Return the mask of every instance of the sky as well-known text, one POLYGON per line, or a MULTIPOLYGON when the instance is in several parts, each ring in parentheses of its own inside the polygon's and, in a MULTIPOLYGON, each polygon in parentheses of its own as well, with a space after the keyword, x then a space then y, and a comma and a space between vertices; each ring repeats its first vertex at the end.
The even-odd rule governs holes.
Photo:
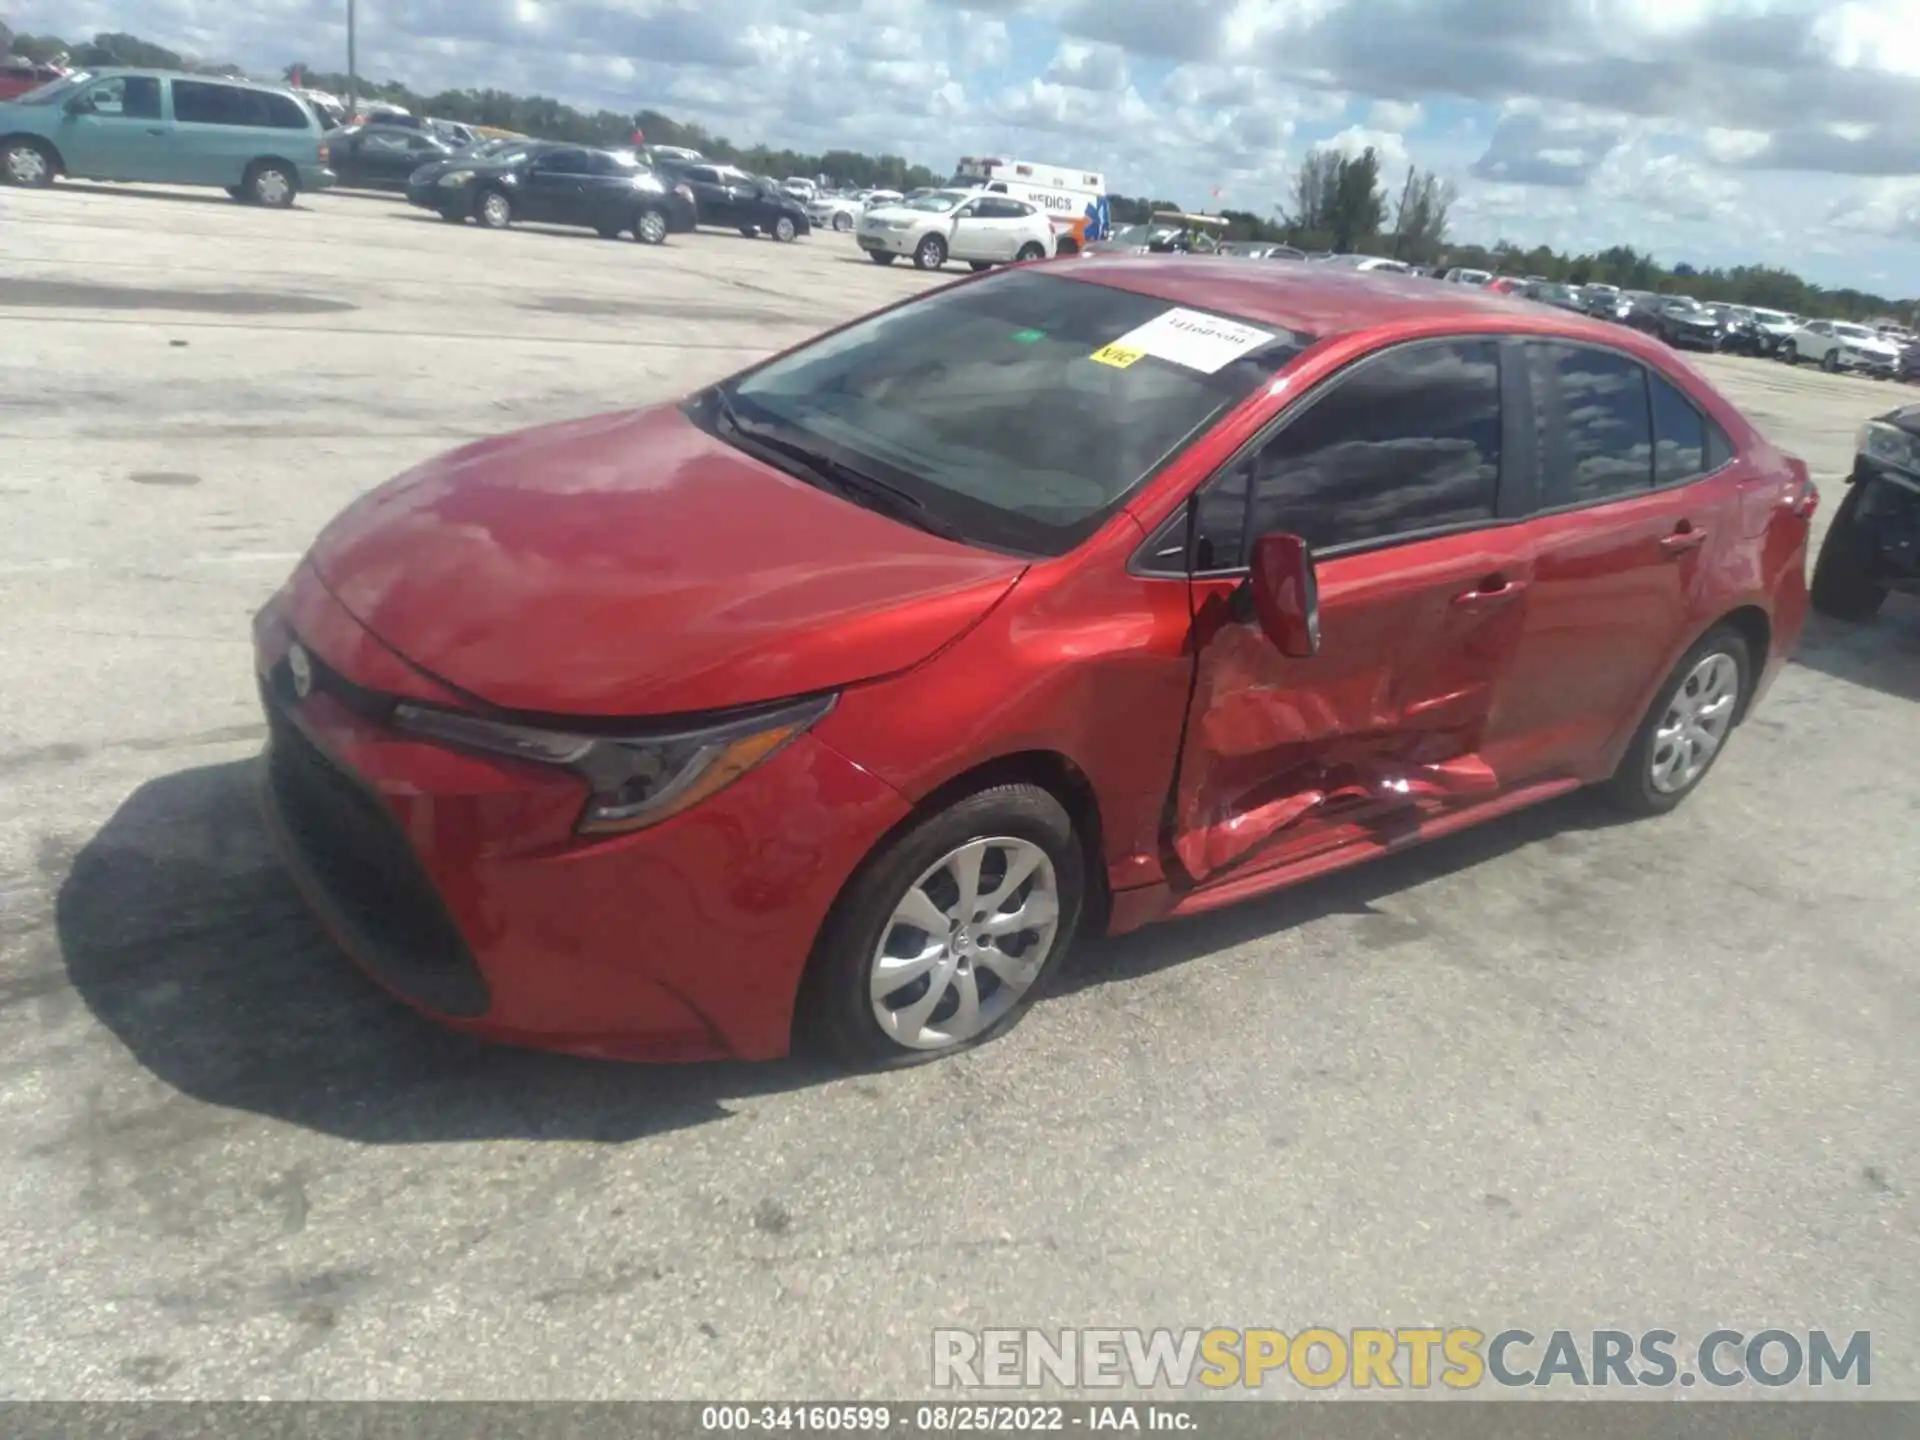
MULTIPOLYGON (((1455 238, 1581 250, 1627 243, 1673 265, 1781 264, 1819 283, 1920 298, 1920 0, 970 0, 968 7, 937 0, 358 0, 360 71, 426 91, 472 85, 551 95, 583 108, 654 109, 747 143, 892 152, 943 170, 961 155, 991 155, 1102 171, 1112 192, 1269 214, 1285 206, 1292 172, 1314 147, 1376 147, 1396 180, 1410 162, 1456 182, 1455 238)), ((19 31, 79 37, 118 29, 196 55, 270 73, 299 58, 325 70, 345 70, 345 0, 0 0, 0 18, 19 31)))

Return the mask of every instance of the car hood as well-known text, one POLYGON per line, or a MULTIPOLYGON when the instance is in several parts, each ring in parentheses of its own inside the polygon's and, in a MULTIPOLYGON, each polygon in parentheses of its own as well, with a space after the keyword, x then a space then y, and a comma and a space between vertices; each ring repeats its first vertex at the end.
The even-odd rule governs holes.
POLYGON ((896 205, 886 205, 865 210, 863 221, 940 221, 952 219, 953 211, 918 210, 896 205))
POLYGON ((941 539, 861 507, 754 460, 706 433, 670 405, 559 425, 473 444, 431 461, 361 498, 321 534, 310 557, 323 584, 363 625, 418 668, 494 707, 531 713, 614 718, 722 709, 826 690, 910 668, 964 632, 1009 591, 1024 569, 1023 561, 941 539))
POLYGON ((1898 408, 1876 417, 1880 421, 1920 437, 1920 403, 1898 408))
POLYGON ((1898 358, 1901 352, 1899 347, 1891 342, 1877 339, 1869 340, 1847 339, 1841 338, 1839 342, 1842 348, 1865 353, 1881 355, 1889 359, 1898 358))

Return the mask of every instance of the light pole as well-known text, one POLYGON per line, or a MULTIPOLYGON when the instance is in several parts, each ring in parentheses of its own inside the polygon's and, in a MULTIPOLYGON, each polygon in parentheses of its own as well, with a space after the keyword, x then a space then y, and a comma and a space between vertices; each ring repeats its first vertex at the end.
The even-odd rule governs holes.
POLYGON ((350 123, 357 118, 357 67, 356 44, 356 0, 346 0, 348 88, 347 118, 350 123))

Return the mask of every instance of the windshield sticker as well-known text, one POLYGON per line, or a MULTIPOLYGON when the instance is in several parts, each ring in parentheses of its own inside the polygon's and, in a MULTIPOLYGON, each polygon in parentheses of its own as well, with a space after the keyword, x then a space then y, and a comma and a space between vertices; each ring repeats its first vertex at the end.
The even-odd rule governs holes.
POLYGON ((1196 311, 1178 308, 1169 310, 1119 338, 1105 349, 1148 355, 1207 374, 1216 373, 1235 360, 1276 339, 1274 334, 1196 311))
POLYGON ((1143 349, 1124 346, 1116 342, 1108 345, 1093 353, 1089 358, 1095 363, 1121 369, 1130 367, 1150 352, 1143 349))

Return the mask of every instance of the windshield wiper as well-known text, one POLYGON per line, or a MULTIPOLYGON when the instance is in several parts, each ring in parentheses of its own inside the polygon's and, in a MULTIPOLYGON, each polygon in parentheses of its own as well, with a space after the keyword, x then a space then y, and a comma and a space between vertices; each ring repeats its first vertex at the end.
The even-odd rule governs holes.
POLYGON ((752 443, 801 465, 811 476, 843 494, 934 535, 960 543, 971 543, 963 531, 933 513, 924 502, 904 489, 783 436, 758 423, 742 420, 723 387, 716 386, 713 391, 715 410, 729 428, 752 443))

